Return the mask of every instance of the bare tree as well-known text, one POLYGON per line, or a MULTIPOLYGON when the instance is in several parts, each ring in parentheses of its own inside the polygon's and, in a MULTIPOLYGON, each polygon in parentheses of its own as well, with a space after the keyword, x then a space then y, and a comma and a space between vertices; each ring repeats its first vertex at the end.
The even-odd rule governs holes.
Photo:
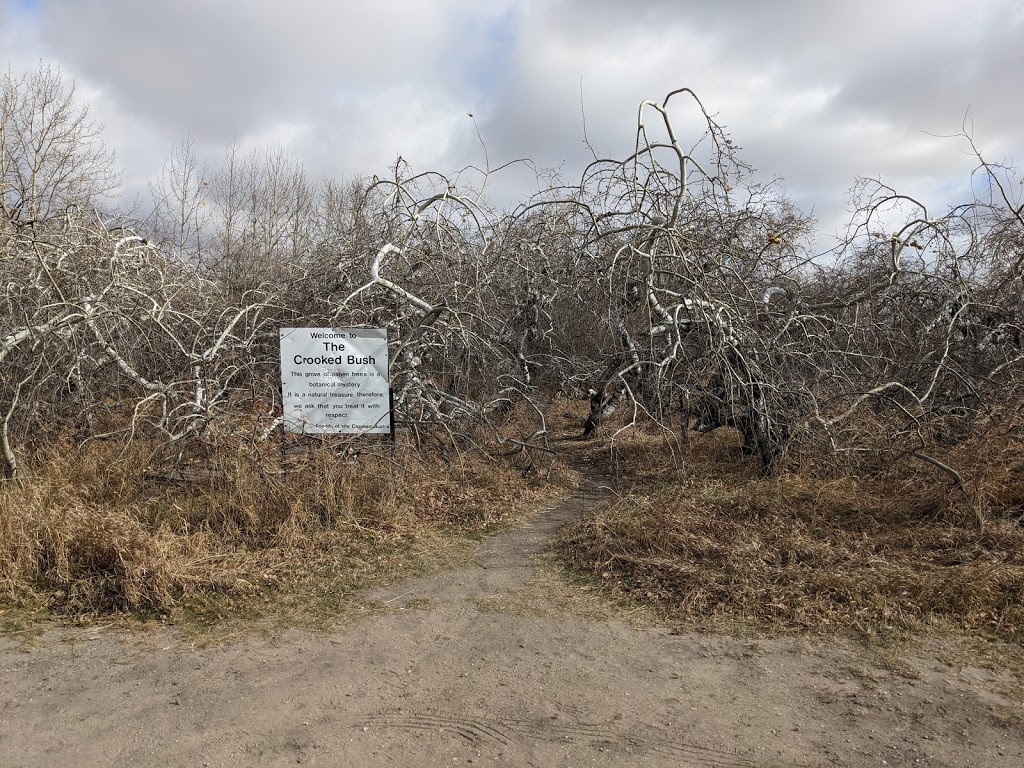
POLYGON ((116 188, 119 182, 119 175, 114 169, 114 154, 105 149, 101 140, 102 126, 90 120, 88 106, 77 104, 74 84, 65 84, 61 70, 42 62, 34 72, 19 76, 9 69, 0 79, 0 209, 8 219, 20 222, 43 220, 62 211, 68 205, 91 207, 116 188))
POLYGON ((596 159, 573 186, 551 178, 546 189, 509 212, 488 208, 473 174, 416 173, 401 159, 384 178, 345 185, 309 182, 300 164, 281 149, 243 156, 231 148, 222 169, 208 178, 186 140, 153 188, 158 194, 157 239, 73 207, 28 227, 10 210, 0 226, 0 456, 9 477, 34 439, 72 428, 82 439, 146 437, 177 461, 212 435, 234 440, 269 440, 281 418, 276 343, 279 326, 375 326, 389 329, 396 419, 413 431, 430 430, 460 441, 520 405, 524 433, 500 438, 513 450, 547 450, 546 406, 557 391, 591 398, 585 434, 647 422, 673 430, 737 429, 745 451, 766 473, 779 469, 791 449, 882 469, 908 457, 927 462, 962 487, 964 478, 942 451, 990 431, 1020 438, 1024 382, 1024 222, 1011 171, 978 160, 985 178, 993 180, 988 194, 938 213, 876 181, 861 182, 857 216, 837 259, 818 263, 803 247, 811 223, 768 183, 758 182, 696 95, 685 89, 640 105, 634 149, 625 159, 596 159), (675 128, 682 109, 699 120, 699 135, 683 139, 675 128), (193 268, 201 253, 209 269, 193 268))
POLYGON ((242 155, 234 144, 227 151, 224 165, 212 178, 213 229, 212 242, 214 267, 222 282, 237 295, 268 281, 279 282, 293 279, 292 271, 312 254, 315 244, 312 236, 316 231, 316 191, 301 165, 291 154, 279 147, 242 155))
POLYGON ((211 216, 209 203, 210 191, 210 175, 207 165, 196 156, 194 139, 187 137, 169 153, 158 177, 149 183, 149 191, 153 201, 153 216, 149 228, 156 239, 165 244, 181 260, 202 265, 211 216))

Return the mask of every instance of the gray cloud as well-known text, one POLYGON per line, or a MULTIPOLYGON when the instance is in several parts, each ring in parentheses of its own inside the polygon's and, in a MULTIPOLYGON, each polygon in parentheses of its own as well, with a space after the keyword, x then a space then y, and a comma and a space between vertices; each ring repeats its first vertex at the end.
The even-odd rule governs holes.
MULTIPOLYGON (((993 0, 967 5, 919 0, 825 3, 808 0, 709 3, 666 0, 626 3, 609 0, 392 2, 384 6, 332 2, 248 0, 223 1, 40 0, 33 11, 22 2, 0 2, 0 40, 16 68, 42 58, 58 62, 91 100, 136 189, 159 167, 168 148, 189 132, 215 163, 227 142, 282 142, 291 148, 314 176, 380 172, 400 153, 416 167, 451 170, 484 160, 470 113, 476 118, 493 164, 528 155, 541 167, 561 168, 570 181, 587 161, 581 91, 589 142, 601 154, 622 156, 632 145, 638 103, 683 85, 694 88, 765 178, 785 176, 788 191, 802 207, 815 210, 826 229, 834 229, 845 213, 845 193, 858 175, 875 175, 930 199, 963 189, 972 163, 961 143, 929 135, 957 133, 969 113, 979 145, 998 160, 1024 152, 1024 107, 1015 80, 1024 68, 1024 2, 993 0)), ((502 196, 513 195, 528 179, 522 172, 493 183, 502 196)), ((687 110, 674 112, 686 135, 687 110)))

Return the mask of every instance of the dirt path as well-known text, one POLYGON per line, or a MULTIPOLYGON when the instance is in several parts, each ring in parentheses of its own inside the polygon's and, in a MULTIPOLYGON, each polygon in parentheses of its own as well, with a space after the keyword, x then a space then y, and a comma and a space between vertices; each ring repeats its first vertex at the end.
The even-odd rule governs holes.
POLYGON ((289 632, 271 639, 251 638, 200 652, 168 636, 108 637, 101 630, 55 634, 31 652, 0 644, 0 766, 59 768, 63 766, 460 766, 723 766, 746 768, 777 766, 1024 766, 1021 704, 998 692, 1007 681, 988 671, 952 669, 932 659, 906 659, 900 674, 866 664, 854 652, 836 647, 810 647, 796 640, 748 641, 633 628, 621 622, 567 615, 555 602, 545 604, 548 586, 533 562, 558 527, 610 492, 590 479, 575 498, 541 515, 529 526, 483 542, 472 568, 393 586, 369 596, 387 609, 330 636, 289 632))

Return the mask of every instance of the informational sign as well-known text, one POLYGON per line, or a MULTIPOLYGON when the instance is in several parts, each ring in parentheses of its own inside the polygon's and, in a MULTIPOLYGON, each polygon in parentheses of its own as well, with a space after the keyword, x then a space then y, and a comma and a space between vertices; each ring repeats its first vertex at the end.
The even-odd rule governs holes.
POLYGON ((387 334, 385 329, 345 328, 280 328, 280 347, 284 426, 289 432, 308 433, 390 433, 391 427, 387 334))

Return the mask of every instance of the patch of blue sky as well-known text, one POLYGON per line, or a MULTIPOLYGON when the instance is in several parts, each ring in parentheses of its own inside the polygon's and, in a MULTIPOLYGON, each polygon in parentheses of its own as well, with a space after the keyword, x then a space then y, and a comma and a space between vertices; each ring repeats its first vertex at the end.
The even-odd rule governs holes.
POLYGON ((41 55, 38 43, 39 30, 44 13, 39 0, 0 0, 0 46, 4 49, 0 56, 0 73, 10 67, 19 72, 27 71, 42 58, 48 58, 45 54, 41 55))
POLYGON ((467 83, 477 94, 484 95, 489 93, 495 88, 504 72, 516 44, 521 12, 517 6, 511 5, 496 16, 484 18, 470 16, 456 19, 454 39, 472 41, 465 47, 464 76, 467 83))

